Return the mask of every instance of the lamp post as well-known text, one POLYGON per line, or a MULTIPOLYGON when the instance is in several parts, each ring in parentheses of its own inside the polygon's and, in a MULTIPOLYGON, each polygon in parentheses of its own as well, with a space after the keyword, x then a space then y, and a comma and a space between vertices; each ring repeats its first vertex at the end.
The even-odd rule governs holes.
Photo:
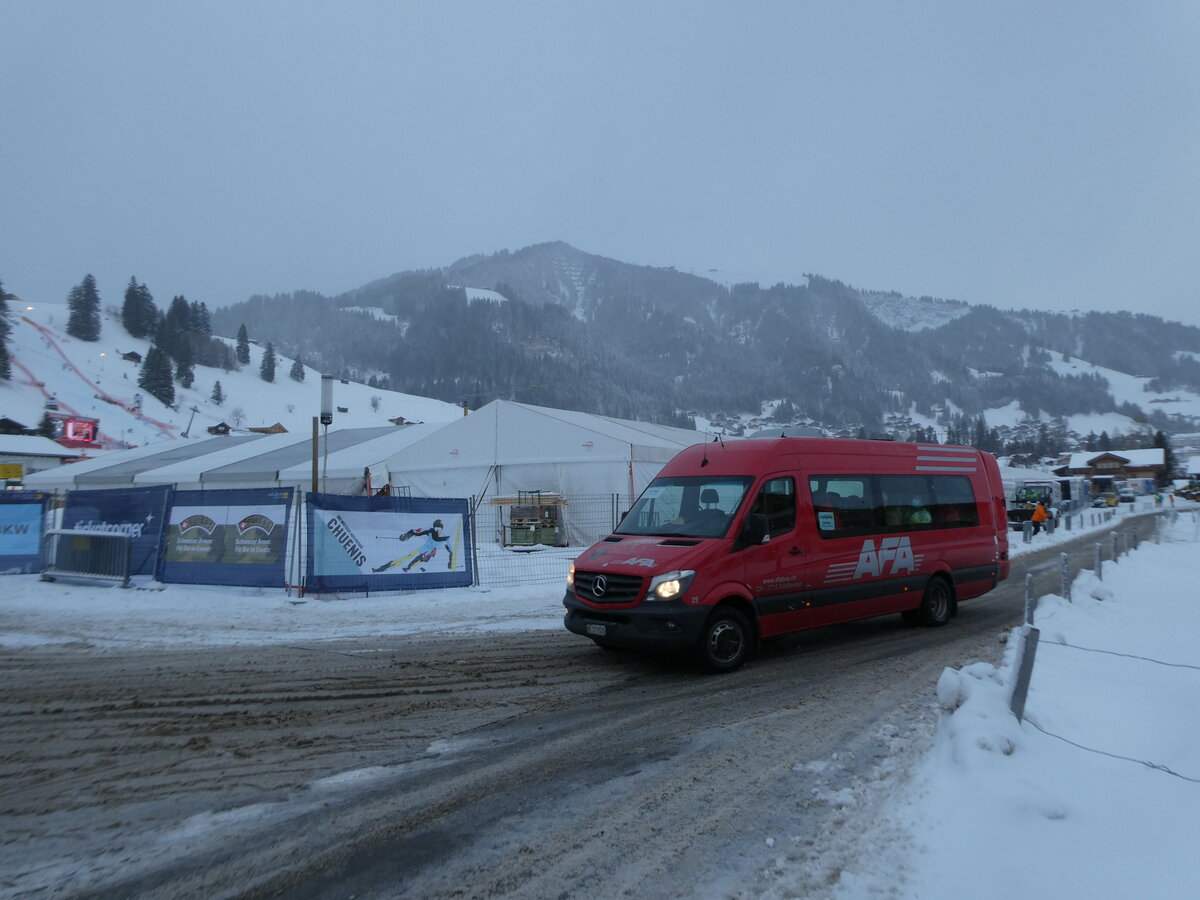
POLYGON ((333 415, 333 375, 321 374, 320 416, 312 418, 312 465, 311 480, 313 493, 318 492, 318 421, 325 429, 325 447, 327 456, 328 436, 328 426, 332 423, 333 415))
POLYGON ((189 437, 190 429, 194 421, 194 418, 198 410, 194 404, 191 408, 191 415, 188 426, 183 432, 181 436, 185 439, 189 437))

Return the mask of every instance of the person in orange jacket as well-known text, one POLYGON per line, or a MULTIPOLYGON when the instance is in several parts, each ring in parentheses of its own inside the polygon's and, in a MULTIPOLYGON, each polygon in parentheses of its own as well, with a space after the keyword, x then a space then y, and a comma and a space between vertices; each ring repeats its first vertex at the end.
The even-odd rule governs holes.
POLYGON ((1033 524, 1033 534, 1035 535, 1039 533, 1044 523, 1050 516, 1042 502, 1038 502, 1031 516, 1031 520, 1033 524))

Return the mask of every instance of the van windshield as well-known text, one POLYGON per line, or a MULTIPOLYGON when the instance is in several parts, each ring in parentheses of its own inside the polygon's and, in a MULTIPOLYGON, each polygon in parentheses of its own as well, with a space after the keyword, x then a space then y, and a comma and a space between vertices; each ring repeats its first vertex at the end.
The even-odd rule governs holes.
POLYGON ((688 476, 656 478, 643 493, 615 530, 616 534, 697 537, 721 537, 727 532, 734 515, 753 481, 752 477, 722 476, 717 477, 688 476))

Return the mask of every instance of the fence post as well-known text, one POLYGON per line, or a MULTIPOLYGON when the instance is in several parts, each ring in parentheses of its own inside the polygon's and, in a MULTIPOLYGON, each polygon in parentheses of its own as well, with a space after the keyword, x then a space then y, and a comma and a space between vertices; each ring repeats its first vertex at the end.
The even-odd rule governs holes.
POLYGON ((1032 625, 1034 621, 1034 615, 1036 607, 1036 600, 1033 589, 1033 573, 1027 573, 1025 584, 1025 608, 1024 621, 1026 625, 1032 625))
POLYGON ((1068 602, 1071 602, 1071 580, 1069 570, 1069 555, 1065 552, 1061 552, 1060 558, 1062 590, 1062 594, 1068 602))
POLYGON ((1029 519, 1022 523, 1023 541, 1025 543, 1031 543, 1032 537, 1032 523, 1029 519))
POLYGON ((1019 641, 1016 665, 1016 675, 1009 707, 1020 724, 1022 719, 1033 667, 1039 635, 1039 630, 1027 623, 1018 629, 1019 641))
POLYGON ((1101 542, 1097 542, 1094 546, 1094 569, 1097 579, 1102 581, 1102 546, 1101 542))
POLYGON ((1118 542, 1118 533, 1114 531, 1110 536, 1111 546, 1110 557, 1114 563, 1118 560, 1119 555, 1118 542))

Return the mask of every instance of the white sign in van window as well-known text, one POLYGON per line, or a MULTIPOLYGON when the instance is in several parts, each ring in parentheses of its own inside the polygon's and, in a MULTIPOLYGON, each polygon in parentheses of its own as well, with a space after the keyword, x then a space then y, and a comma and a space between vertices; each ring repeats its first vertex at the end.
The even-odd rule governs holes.
POLYGON ((644 493, 644 498, 650 500, 657 499, 664 491, 664 486, 649 486, 644 493))
POLYGON ((828 531, 836 530, 836 525, 835 514, 830 511, 821 511, 817 514, 819 530, 828 531))

